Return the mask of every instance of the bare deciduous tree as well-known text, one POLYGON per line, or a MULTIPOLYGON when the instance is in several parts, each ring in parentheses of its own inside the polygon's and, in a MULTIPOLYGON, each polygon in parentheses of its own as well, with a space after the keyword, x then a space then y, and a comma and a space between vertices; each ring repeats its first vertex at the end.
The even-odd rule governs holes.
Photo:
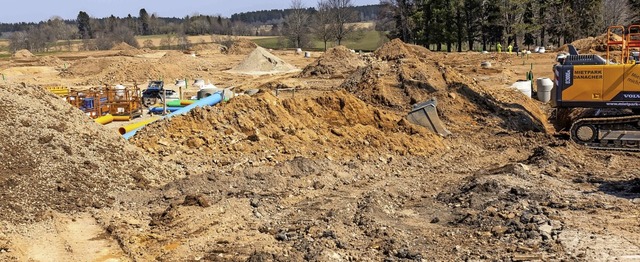
POLYGON ((639 17, 635 12, 634 13, 628 0, 604 0, 602 4, 603 23, 605 27, 613 25, 627 25, 639 17))
POLYGON ((308 39, 307 35, 309 30, 309 26, 308 25, 310 17, 301 0, 292 0, 291 3, 290 9, 292 9, 291 13, 285 17, 284 28, 283 32, 285 36, 287 36, 291 42, 293 42, 295 47, 299 48, 303 47, 306 43, 308 39))
POLYGON ((324 42, 324 50, 327 51, 327 42, 331 41, 334 37, 334 35, 331 24, 332 20, 331 9, 328 3, 328 0, 319 0, 318 2, 317 11, 312 19, 311 28, 310 28, 316 38, 324 42))
POLYGON ((330 10, 332 18, 332 29, 339 46, 346 37, 354 31, 356 27, 350 24, 351 23, 357 20, 357 13, 352 9, 353 5, 351 0, 327 0, 330 10))
POLYGON ((143 42, 143 47, 146 48, 153 49, 155 46, 153 42, 153 40, 149 39, 148 39, 143 42))
POLYGON ((167 49, 171 49, 173 44, 176 40, 176 36, 175 33, 170 33, 165 36, 165 37, 161 39, 160 46, 163 47, 167 49))

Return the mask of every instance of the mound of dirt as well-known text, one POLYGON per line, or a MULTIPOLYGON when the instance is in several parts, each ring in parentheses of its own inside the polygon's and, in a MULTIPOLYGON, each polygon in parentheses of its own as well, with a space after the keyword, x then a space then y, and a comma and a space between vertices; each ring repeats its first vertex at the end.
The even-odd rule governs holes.
POLYGON ((0 99, 4 102, 0 109, 0 136, 8 138, 0 141, 0 210, 0 220, 16 221, 39 220, 46 215, 47 210, 53 210, 65 213, 81 210, 87 207, 99 208, 111 204, 110 192, 162 184, 179 177, 183 173, 174 166, 164 165, 146 156, 137 148, 129 144, 116 133, 96 124, 84 114, 56 96, 36 87, 11 85, 0 85, 0 99))
POLYGON ((38 64, 42 66, 59 66, 64 64, 64 61, 54 56, 44 56, 38 59, 38 64))
MULTIPOLYGON (((499 238, 506 243, 525 243, 529 246, 538 246, 545 252, 553 253, 561 248, 556 240, 564 227, 563 221, 558 220, 559 211, 549 211, 547 207, 557 205, 561 203, 555 192, 551 190, 542 191, 534 189, 539 185, 551 183, 545 179, 534 178, 530 167, 525 164, 510 164, 494 170, 489 170, 487 174, 473 176, 465 180, 459 188, 439 194, 437 198, 453 208, 454 217, 452 225, 469 227, 473 231, 482 236, 499 238)), ((502 255, 500 250, 496 250, 496 255, 502 255)), ((518 247, 514 245, 510 248, 514 249, 518 247)))
POLYGON ((19 50, 12 55, 13 58, 22 59, 31 58, 35 57, 29 50, 25 49, 20 49, 22 50, 19 50))
POLYGON ((167 79, 198 78, 215 67, 211 62, 204 59, 200 59, 174 51, 169 51, 161 59, 149 59, 137 57, 114 57, 88 58, 79 60, 75 62, 64 72, 61 75, 68 78, 79 77, 86 77, 86 84, 93 85, 104 83, 143 81, 163 78, 167 79))
POLYGON ((546 115, 533 100, 506 88, 498 90, 486 88, 479 83, 456 72, 451 68, 431 58, 429 52, 421 48, 404 44, 398 40, 393 40, 374 52, 381 59, 359 69, 350 76, 342 83, 341 88, 353 93, 359 98, 373 105, 393 108, 409 112, 413 104, 436 98, 438 102, 437 107, 442 119, 454 126, 483 125, 498 126, 510 130, 525 131, 529 130, 540 131, 545 131, 549 129, 546 125, 546 115))
POLYGON ((227 48, 224 46, 219 44, 213 43, 208 43, 206 44, 199 44, 195 45, 192 47, 192 51, 196 51, 199 54, 220 54, 226 52, 227 48))
MULTIPOLYGON (((577 40, 571 43, 578 51, 583 53, 602 52, 607 52, 607 33, 594 37, 590 37, 577 40)), ((568 46, 566 44, 555 50, 555 52, 568 52, 568 46)), ((622 37, 613 33, 609 40, 613 41, 621 41, 622 37)), ((622 47, 618 46, 612 46, 611 49, 613 51, 620 51, 622 47)))
POLYGON ((120 43, 114 45, 111 49, 112 50, 133 50, 138 49, 124 42, 120 42, 120 43))
POLYGON ((246 58, 230 71, 231 72, 255 75, 278 73, 284 73, 297 71, 298 69, 294 66, 275 56, 265 49, 261 47, 257 47, 254 51, 249 54, 246 58))
POLYGON ((259 46, 258 45, 251 41, 246 39, 241 38, 233 42, 227 51, 228 54, 237 55, 246 55, 250 53, 255 49, 259 46))
POLYGON ((399 39, 397 38, 388 42, 376 50, 374 54, 377 58, 388 61, 392 60, 396 60, 404 58, 412 57, 414 54, 410 49, 407 44, 406 44, 399 39))
POLYGON ((308 77, 312 76, 316 77, 327 78, 344 77, 350 74, 358 68, 365 65, 365 63, 357 54, 353 53, 347 48, 343 46, 338 46, 328 50, 314 62, 304 68, 300 76, 304 77, 308 77))
POLYGON ((424 128, 410 124, 402 116, 372 107, 343 91, 339 91, 318 97, 292 98, 281 100, 269 93, 260 93, 253 97, 240 96, 221 106, 194 110, 188 115, 152 124, 140 132, 130 141, 151 153, 160 156, 169 156, 194 168, 203 168, 211 165, 213 160, 216 165, 224 166, 236 163, 257 162, 271 160, 283 161, 298 156, 311 157, 324 156, 331 159, 353 158, 368 159, 372 156, 386 153, 424 155, 443 147, 441 139, 424 128), (171 138, 158 136, 160 134, 172 134, 171 138))

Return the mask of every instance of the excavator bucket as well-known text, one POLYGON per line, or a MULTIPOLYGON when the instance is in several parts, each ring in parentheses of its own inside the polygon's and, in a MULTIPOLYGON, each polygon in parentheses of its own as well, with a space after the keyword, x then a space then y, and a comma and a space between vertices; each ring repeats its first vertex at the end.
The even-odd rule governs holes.
POLYGON ((433 132, 445 137, 452 134, 446 128, 439 118, 436 108, 437 102, 435 98, 428 101, 421 103, 413 105, 412 111, 408 114, 407 118, 411 123, 423 126, 428 128, 433 132))

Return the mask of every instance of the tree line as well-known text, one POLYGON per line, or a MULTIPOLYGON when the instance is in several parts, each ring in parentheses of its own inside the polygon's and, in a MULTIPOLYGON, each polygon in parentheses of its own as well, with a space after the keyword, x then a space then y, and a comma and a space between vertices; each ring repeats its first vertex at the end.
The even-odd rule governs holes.
MULTIPOLYGON (((251 24, 278 24, 284 21, 285 18, 297 10, 293 8, 289 8, 287 9, 276 9, 245 12, 234 14, 230 17, 231 21, 240 21, 251 24)), ((356 6, 348 7, 358 14, 355 22, 369 21, 376 20, 380 11, 381 5, 366 5, 362 6, 356 6)), ((306 7, 306 12, 312 14, 316 12, 316 8, 312 7, 306 7)))
MULTIPOLYGON (((379 5, 357 7, 353 6, 350 0, 320 0, 317 7, 304 7, 300 0, 294 0, 290 9, 252 12, 235 14, 229 18, 218 16, 196 14, 182 18, 174 18, 160 17, 155 14, 149 14, 143 7, 136 16, 116 17, 112 15, 105 18, 95 18, 86 12, 80 11, 75 20, 64 20, 59 17, 54 17, 45 22, 31 23, 0 24, 0 31, 8 35, 11 50, 27 49, 33 52, 46 52, 55 48, 59 49, 66 46, 70 50, 72 46, 72 40, 82 40, 82 48, 88 50, 102 50, 109 49, 119 42, 124 42, 135 47, 140 47, 135 37, 139 35, 164 35, 160 45, 164 48, 188 49, 191 44, 186 36, 193 35, 281 35, 296 47, 307 47, 314 36, 326 43, 333 40, 340 42, 351 35, 356 30, 348 25, 350 23, 375 18, 380 9, 379 5), (66 40, 66 45, 61 45, 59 40, 66 40)), ((155 48, 150 40, 143 43, 144 47, 155 48)))
POLYGON ((604 33, 609 25, 627 25, 637 21, 640 10, 640 0, 381 0, 382 9, 379 29, 389 31, 390 38, 401 38, 403 41, 423 45, 439 51, 486 50, 492 49, 498 42, 504 45, 514 45, 529 48, 533 46, 558 46, 579 39, 604 33))

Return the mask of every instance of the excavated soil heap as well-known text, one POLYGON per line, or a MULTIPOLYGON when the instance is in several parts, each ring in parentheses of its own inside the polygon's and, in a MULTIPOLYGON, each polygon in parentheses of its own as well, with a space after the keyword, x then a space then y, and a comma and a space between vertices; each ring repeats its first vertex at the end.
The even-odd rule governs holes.
POLYGON ((221 106, 197 109, 186 115, 155 123, 147 127, 130 140, 136 145, 167 160, 175 160, 193 168, 209 166, 213 164, 223 166, 239 163, 257 163, 261 161, 273 160, 284 161, 298 156, 307 157, 325 156, 330 159, 357 158, 368 159, 372 156, 387 153, 426 155, 443 147, 441 138, 422 127, 413 125, 404 120, 402 116, 372 107, 344 91, 335 91, 319 97, 291 98, 281 100, 270 93, 260 93, 254 96, 240 96, 221 106), (172 134, 170 137, 157 134, 172 134))
POLYGON ((247 57, 229 72, 248 74, 256 75, 276 73, 284 73, 291 72, 299 70, 294 66, 275 56, 265 49, 261 47, 257 47, 254 51, 250 53, 247 57))
POLYGON ((375 56, 383 60, 387 61, 400 59, 404 58, 413 57, 415 53, 411 51, 409 46, 400 40, 401 39, 396 38, 385 44, 378 49, 374 52, 375 56))
POLYGON ((146 156, 137 148, 129 144, 116 133, 98 125, 80 111, 74 108, 63 100, 37 87, 26 87, 10 84, 0 86, 0 98, 3 102, 0 106, 0 134, 4 139, 0 143, 0 210, 0 220, 18 221, 39 220, 50 210, 62 212, 73 212, 89 207, 100 207, 111 204, 112 199, 109 192, 163 184, 182 174, 174 167, 164 165, 146 156))
POLYGON ((20 49, 22 50, 19 50, 11 56, 14 58, 19 59, 23 59, 35 57, 30 51, 25 49, 20 49))
POLYGON ((111 49, 112 50, 133 50, 138 49, 124 42, 120 42, 120 43, 114 45, 111 49))
POLYGON ((167 79, 190 78, 198 78, 212 70, 216 67, 210 61, 186 55, 176 51, 169 51, 161 59, 150 59, 134 57, 117 57, 87 58, 74 62, 62 76, 71 78, 76 77, 87 77, 87 82, 84 84, 93 84, 138 81, 142 81, 150 79, 158 79, 163 78, 167 79))
MULTIPOLYGON (((577 40, 571 43, 578 51, 583 53, 600 52, 607 52, 607 35, 606 33, 596 37, 590 37, 582 39, 577 40)), ((568 45, 563 45, 563 46, 555 50, 555 52, 568 52, 568 45)), ((621 41, 622 37, 613 33, 610 40, 615 41, 621 41)), ((611 49, 613 51, 620 51, 622 47, 616 46, 612 46, 611 49)))
POLYGON ((199 54, 220 54, 224 52, 227 48, 224 46, 219 44, 213 43, 209 43, 205 44, 198 44, 193 46, 191 50, 195 51, 199 54))
POLYGON ((42 66, 59 66, 64 64, 65 62, 57 57, 53 56, 44 56, 39 58, 37 63, 42 66))
POLYGON ((356 54, 352 52, 347 48, 343 46, 337 46, 326 51, 324 54, 311 64, 305 67, 300 75, 303 77, 311 77, 311 76, 323 78, 327 78, 344 77, 349 75, 359 67, 364 66, 365 62, 356 54))
POLYGON ((370 65, 360 68, 344 81, 341 87, 367 102, 374 105, 394 108, 408 112, 413 104, 436 98, 438 102, 437 108, 443 120, 447 121, 452 126, 482 125, 493 124, 512 130, 523 131, 531 130, 544 131, 548 129, 546 125, 546 115, 534 101, 513 90, 507 88, 491 89, 485 87, 473 80, 456 72, 451 68, 435 60, 428 50, 422 47, 404 44, 399 40, 393 40, 375 51, 375 55, 379 60, 373 61, 370 65))
POLYGON ((246 39, 239 39, 235 41, 234 41, 231 45, 227 51, 228 54, 237 55, 246 55, 250 53, 256 48, 258 47, 258 45, 251 41, 246 39))

